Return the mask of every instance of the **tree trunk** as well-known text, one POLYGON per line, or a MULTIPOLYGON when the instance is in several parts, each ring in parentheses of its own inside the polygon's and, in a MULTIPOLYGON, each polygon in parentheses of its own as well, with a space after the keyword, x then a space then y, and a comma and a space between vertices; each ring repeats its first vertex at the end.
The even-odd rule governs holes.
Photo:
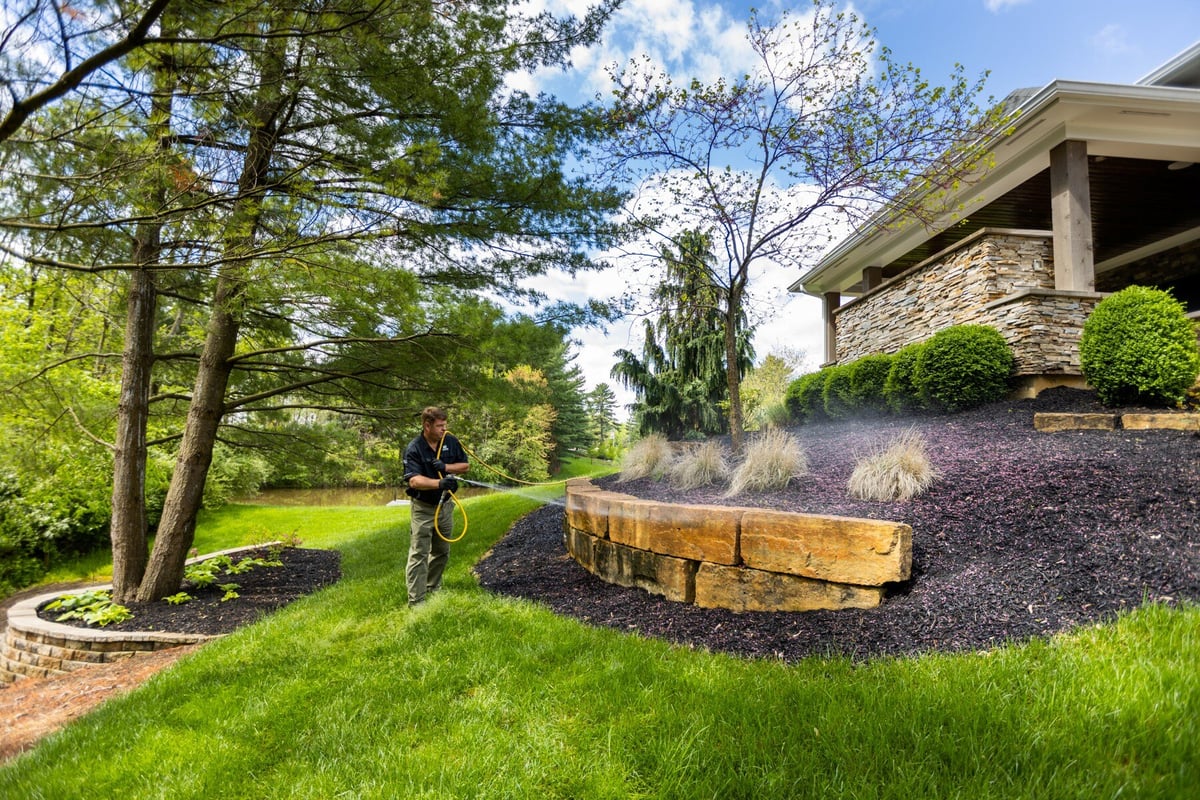
POLYGON ((240 327, 239 317, 230 311, 238 303, 242 283, 225 277, 219 279, 214 309, 209 322, 184 432, 150 560, 137 594, 138 602, 154 601, 178 591, 181 584, 187 555, 194 539, 195 527, 218 429, 224 413, 224 403, 230 369, 230 358, 234 352, 240 327))
MULTIPOLYGON (((128 295, 126 328, 115 443, 110 534, 113 562, 113 597, 117 603, 128 602, 134 598, 147 563, 147 518, 145 502, 145 480, 147 457, 146 437, 152 369, 154 357, 153 346, 157 292, 153 273, 145 269, 132 271, 128 295)), ((138 243, 138 250, 157 250, 157 241, 138 243)), ((144 252, 139 254, 139 263, 145 263, 144 252)), ((156 229, 152 239, 158 240, 156 229)))
POLYGON ((253 109, 250 132, 223 249, 225 261, 219 275, 183 436, 150 560, 137 595, 138 602, 155 601, 178 591, 182 582, 187 554, 193 543, 196 523, 218 430, 225 412, 225 396, 241 325, 243 296, 248 276, 243 259, 252 252, 262 211, 264 189, 278 139, 279 117, 288 97, 281 93, 286 41, 279 37, 266 52, 259 84, 259 95, 253 109))
POLYGON ((724 334, 726 373, 729 396, 729 421, 732 453, 736 456, 740 456, 743 449, 745 436, 742 405, 740 397, 740 378, 737 323, 740 307, 740 293, 732 290, 728 295, 728 305, 724 318, 724 334))
MULTIPOLYGON (((113 561, 113 597, 118 604, 133 600, 146 569, 148 528, 145 495, 147 455, 147 432, 154 360, 154 339, 158 300, 156 276, 150 267, 160 260, 162 223, 152 219, 139 224, 135 237, 133 260, 140 267, 131 272, 130 279, 114 457, 110 537, 113 561)), ((176 80, 175 64, 169 56, 156 63, 153 77, 155 88, 147 130, 148 137, 157 141, 157 151, 161 154, 171 150, 171 118, 176 80)), ((164 207, 166 194, 161 171, 148 171, 153 177, 144 188, 141 202, 149 215, 164 207)))

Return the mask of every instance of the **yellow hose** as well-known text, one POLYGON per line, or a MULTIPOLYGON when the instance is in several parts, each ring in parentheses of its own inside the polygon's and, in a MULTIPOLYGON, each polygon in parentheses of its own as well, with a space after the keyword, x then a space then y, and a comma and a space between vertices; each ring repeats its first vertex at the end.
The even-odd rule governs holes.
MULTIPOLYGON (((435 513, 435 531, 442 540, 448 543, 453 543, 459 541, 465 536, 468 525, 468 519, 465 507, 454 492, 446 491, 439 499, 435 513), (445 494, 449 494, 453 502, 461 512, 463 519, 463 530, 457 537, 447 538, 440 530, 440 510, 443 504, 445 494)), ((460 445, 467 454, 482 466, 499 476, 509 481, 530 486, 550 486, 566 482, 571 479, 542 482, 534 482, 526 481, 510 476, 480 460, 476 454, 464 445, 460 441, 460 445)), ((435 458, 440 460, 445 434, 445 432, 439 442, 435 458)), ((439 472, 439 477, 447 477, 439 472)), ((453 526, 453 514, 451 520, 453 526)))
MULTIPOLYGON (((436 534, 444 541, 448 543, 453 543, 462 539, 467 532, 468 520, 465 508, 454 492, 448 490, 440 496, 435 511, 434 525, 436 534), (450 496, 454 503, 462 513, 463 519, 463 530, 457 537, 449 538, 440 531, 440 512, 446 493, 450 496)), ((442 435, 435 456, 436 461, 440 459, 446 433, 442 435)), ((451 533, 453 533, 453 510, 451 516, 451 533)), ((439 478, 447 477, 439 472, 439 478)))

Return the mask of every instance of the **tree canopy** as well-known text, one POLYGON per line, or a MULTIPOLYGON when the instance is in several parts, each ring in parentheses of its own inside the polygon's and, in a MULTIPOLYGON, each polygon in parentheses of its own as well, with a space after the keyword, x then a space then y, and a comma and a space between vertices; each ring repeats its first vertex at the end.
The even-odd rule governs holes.
POLYGON ((744 75, 678 85, 647 61, 635 61, 614 70, 609 153, 626 182, 642 187, 637 209, 647 240, 672 240, 684 229, 697 229, 712 239, 714 258, 708 262, 711 283, 721 294, 725 320, 724 357, 729 399, 729 423, 735 447, 740 446, 743 424, 740 394, 739 321, 751 296, 756 268, 768 264, 799 273, 836 235, 868 222, 886 204, 906 211, 911 219, 930 220, 938 213, 938 187, 970 179, 986 156, 978 147, 985 133, 995 131, 999 115, 982 112, 977 103, 984 80, 968 81, 957 68, 946 86, 932 85, 914 66, 895 63, 888 49, 876 47, 873 31, 829 0, 815 0, 803 16, 782 15, 774 22, 753 13, 746 34, 757 63, 744 75))
MULTIPOLYGON (((405 0, 268 3, 245 1, 219 4, 164 3, 159 16, 131 47, 30 113, 0 149, 0 173, 11 190, 0 202, 1 246, 32 298, 52 274, 77 276, 81 286, 106 285, 101 338, 75 339, 58 357, 28 366, 46 386, 53 386, 64 366, 92 363, 121 375, 106 418, 81 415, 77 396, 47 388, 93 443, 106 442, 113 459, 112 532, 115 596, 151 600, 177 589, 216 443, 236 440, 274 414, 305 408, 398 420, 431 400, 471 391, 466 362, 454 358, 461 330, 438 289, 529 296, 519 279, 548 271, 593 268, 588 252, 608 241, 621 193, 567 169, 596 126, 592 112, 512 90, 505 82, 510 73, 564 63, 572 47, 595 40, 611 6, 600 4, 578 19, 526 14, 505 0, 453 4, 405 0), (146 481, 150 449, 166 447, 175 455, 153 551, 147 560, 146 481)), ((36 97, 89 57, 106 57, 139 17, 108 4, 77 6, 78 18, 105 25, 51 42, 43 34, 53 8, 34 3, 10 27, 5 65, 29 80, 16 97, 36 97), (41 47, 75 47, 58 58, 63 75, 47 75, 41 47)))

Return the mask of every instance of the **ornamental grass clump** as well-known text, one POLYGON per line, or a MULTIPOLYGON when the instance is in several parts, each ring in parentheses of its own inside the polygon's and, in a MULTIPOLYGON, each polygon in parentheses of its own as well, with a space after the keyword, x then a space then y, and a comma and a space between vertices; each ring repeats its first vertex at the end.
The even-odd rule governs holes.
POLYGON ((749 491, 767 491, 783 489, 793 479, 808 474, 808 463, 806 454, 795 436, 779 429, 768 429, 757 436, 747 444, 743 459, 734 471, 726 497, 730 497, 749 491))
POLYGON ((673 487, 685 491, 728 481, 731 470, 723 448, 716 440, 708 440, 696 446, 688 448, 671 464, 667 471, 668 480, 673 487))
POLYGON ((672 445, 662 434, 652 433, 639 440, 631 446, 622 459, 618 481, 623 482, 647 478, 660 480, 669 468, 673 457, 672 445))
POLYGON ((907 500, 926 491, 938 477, 937 472, 927 455, 925 439, 918 431, 910 429, 896 437, 885 446, 880 447, 858 461, 848 482, 849 494, 857 499, 877 501, 907 500))

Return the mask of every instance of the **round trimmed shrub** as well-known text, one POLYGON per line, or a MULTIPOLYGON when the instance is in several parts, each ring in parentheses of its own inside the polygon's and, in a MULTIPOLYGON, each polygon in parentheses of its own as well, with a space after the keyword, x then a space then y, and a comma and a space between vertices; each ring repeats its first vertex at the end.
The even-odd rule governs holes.
POLYGON ((1197 344, 1196 332, 1182 304, 1167 291, 1141 286, 1130 286, 1103 299, 1084 323, 1080 345, 1081 366, 1084 377, 1095 389, 1100 400, 1107 405, 1146 403, 1154 405, 1171 405, 1179 403, 1200 374, 1200 348, 1197 344))
POLYGON ((1001 334, 989 325, 955 325, 940 331, 924 343, 918 356, 913 381, 924 403, 947 411, 960 411, 1001 399, 1007 394, 1014 361, 1011 349, 1001 334))
POLYGON ((850 403, 856 412, 882 412, 887 409, 883 394, 885 382, 890 370, 893 356, 885 354, 873 354, 861 358, 848 365, 849 379, 848 391, 850 403))
POLYGON ((822 394, 824 413, 832 419, 840 419, 851 415, 853 408, 853 403, 850 392, 850 363, 826 368, 824 371, 826 375, 822 394))
POLYGON ((814 422, 824 417, 823 392, 826 377, 823 370, 803 375, 790 383, 785 395, 785 403, 791 419, 797 423, 804 424, 814 422))
POLYGON ((893 355, 889 371, 884 383, 883 392, 884 401, 893 412, 901 414, 922 409, 920 393, 914 382, 916 364, 924 343, 912 343, 902 348, 893 355))

